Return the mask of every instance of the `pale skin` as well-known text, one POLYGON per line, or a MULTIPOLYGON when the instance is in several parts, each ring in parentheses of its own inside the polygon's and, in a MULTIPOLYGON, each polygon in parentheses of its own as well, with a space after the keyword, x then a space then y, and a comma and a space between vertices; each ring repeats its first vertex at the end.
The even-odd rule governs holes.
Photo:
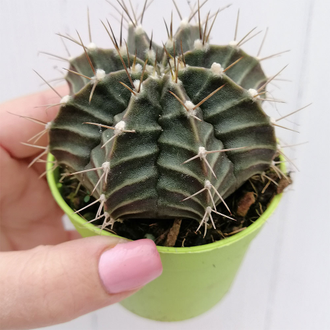
MULTIPOLYGON (((42 130, 42 126, 13 114, 32 117, 45 122, 51 121, 58 111, 58 106, 47 109, 34 107, 43 104, 54 104, 59 102, 59 98, 53 91, 49 90, 10 101, 0 106, 0 209, 1 219, 0 242, 0 265, 0 327, 6 329, 28 329, 65 322, 84 314, 119 301, 136 291, 134 290, 109 295, 102 285, 98 273, 98 261, 101 254, 106 250, 115 246, 118 242, 122 243, 119 238, 96 237, 80 239, 76 231, 65 231, 61 219, 63 213, 52 197, 45 178, 38 178, 45 169, 45 163, 35 163, 30 169, 27 164, 44 150, 34 148, 21 144, 42 130)), ((47 133, 36 144, 43 146, 47 146, 47 133)), ((65 86, 56 90, 63 96, 69 92, 65 86)))
MULTIPOLYGON (((30 168, 28 166, 32 159, 38 155, 43 150, 22 145, 21 142, 26 142, 34 135, 42 130, 42 126, 12 114, 32 117, 47 122, 51 121, 58 111, 58 106, 47 109, 34 107, 44 104, 56 103, 59 97, 51 90, 44 93, 40 93, 17 99, 3 104, 0 109, 0 139, 1 189, 0 193, 1 215, 0 247, 2 251, 23 250, 42 244, 57 244, 70 240, 75 233, 65 231, 60 220, 62 212, 51 196, 45 177, 37 179, 45 169, 45 164, 37 163, 30 168), (43 204, 43 208, 38 207, 43 204)), ((47 136, 44 135, 36 145, 47 146, 47 136)), ((65 86, 58 91, 63 95, 67 94, 67 90, 65 86)))

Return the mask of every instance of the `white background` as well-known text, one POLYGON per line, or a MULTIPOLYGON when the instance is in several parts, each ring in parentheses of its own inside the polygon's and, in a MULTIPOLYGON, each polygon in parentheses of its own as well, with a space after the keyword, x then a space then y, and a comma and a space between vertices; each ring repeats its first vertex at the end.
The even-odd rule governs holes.
MULTIPOLYGON (((300 171, 293 174, 295 183, 286 193, 279 208, 252 244, 231 290, 222 302, 206 314, 191 320, 175 323, 161 323, 140 318, 130 313, 118 304, 90 314, 68 323, 46 328, 50 330, 157 329, 199 329, 203 328, 232 330, 323 330, 330 329, 330 225, 329 206, 330 202, 329 177, 330 143, 329 58, 330 49, 329 30, 330 1, 324 0, 233 0, 233 5, 219 16, 212 34, 214 43, 226 43, 233 39, 237 9, 241 9, 238 40, 256 26, 263 30, 269 26, 269 32, 260 57, 290 49, 289 53, 263 62, 267 75, 273 75, 289 62, 289 65, 280 77, 293 82, 276 81, 270 88, 275 97, 285 100, 286 104, 278 106, 278 111, 283 115, 313 101, 313 106, 289 118, 294 122, 282 121, 283 125, 299 130, 300 134, 291 133, 283 135, 284 130, 278 131, 287 143, 309 142, 287 151, 294 160, 300 171)), ((0 0, 0 102, 42 89, 41 80, 31 69, 36 70, 48 80, 62 75, 57 71, 67 64, 43 55, 38 55, 38 51, 46 51, 65 56, 65 50, 56 32, 75 34, 77 28, 87 44, 88 40, 86 16, 86 7, 90 6, 93 40, 98 46, 109 47, 110 42, 99 20, 108 17, 117 32, 119 24, 109 13, 115 13, 109 4, 102 0, 0 0)), ((154 30, 154 41, 166 41, 162 18, 169 20, 172 8, 174 12, 174 26, 178 27, 179 19, 170 0, 155 0, 145 15, 143 27, 148 31, 154 30)), ((223 1, 209 0, 202 10, 203 16, 229 3, 223 1)), ((256 55, 263 36, 261 33, 242 48, 256 55)), ((182 12, 188 14, 186 1, 176 0, 182 12)), ((79 46, 68 44, 72 54, 80 54, 79 46)), ((276 109, 268 106, 267 111, 275 117, 280 117, 276 109)), ((144 1, 133 0, 133 5, 142 9, 144 1)))

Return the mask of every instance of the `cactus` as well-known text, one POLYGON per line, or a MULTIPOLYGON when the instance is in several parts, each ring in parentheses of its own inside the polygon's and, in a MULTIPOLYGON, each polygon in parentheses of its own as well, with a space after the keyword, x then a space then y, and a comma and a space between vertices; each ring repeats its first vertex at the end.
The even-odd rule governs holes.
POLYGON ((253 175, 261 173, 270 167, 277 149, 273 123, 262 109, 266 86, 269 82, 261 67, 258 59, 245 53, 237 42, 222 46, 209 44, 210 34, 214 22, 194 25, 183 19, 175 35, 170 27, 167 41, 163 47, 156 44, 136 21, 129 25, 127 44, 123 46, 122 37, 118 43, 109 23, 104 26, 114 45, 114 49, 99 49, 93 43, 85 47, 79 35, 80 43, 84 50, 83 54, 70 60, 70 67, 66 79, 71 89, 70 95, 63 97, 58 115, 48 128, 50 139, 49 150, 55 157, 58 164, 67 168, 95 198, 100 203, 95 219, 103 217, 106 224, 118 220, 146 218, 163 219, 187 218, 196 220, 196 227, 213 223, 212 213, 218 214, 217 206, 253 175))

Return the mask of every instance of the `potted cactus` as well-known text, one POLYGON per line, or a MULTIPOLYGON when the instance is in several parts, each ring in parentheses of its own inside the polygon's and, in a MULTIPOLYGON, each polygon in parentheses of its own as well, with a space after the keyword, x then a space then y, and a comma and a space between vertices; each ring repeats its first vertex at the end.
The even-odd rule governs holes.
MULTIPOLYGON (((121 227, 151 220, 155 223, 168 224, 163 235, 163 246, 158 246, 164 268, 162 276, 122 303, 128 309, 140 315, 157 320, 172 321, 186 319, 202 313, 218 302, 227 291, 250 243, 279 202, 280 194, 266 202, 267 210, 261 209, 259 217, 244 225, 244 218, 255 201, 252 193, 244 195, 243 211, 234 210, 227 200, 249 180, 257 175, 276 188, 276 176, 288 180, 283 167, 277 167, 275 160, 279 155, 273 120, 262 110, 262 102, 267 100, 266 87, 272 79, 265 75, 257 58, 246 54, 240 47, 243 40, 223 46, 210 44, 211 30, 219 11, 201 23, 200 6, 181 22, 177 32, 173 33, 172 22, 167 27, 167 42, 161 46, 157 45, 141 26, 146 3, 140 18, 133 20, 123 1, 122 8, 130 20, 127 42, 116 37, 109 22, 102 22, 113 45, 113 49, 100 49, 92 43, 85 45, 79 35, 76 39, 66 36, 83 47, 83 54, 71 59, 66 79, 70 87, 70 94, 61 98, 58 116, 44 127, 50 138, 49 145, 37 160, 48 152, 47 176, 53 194, 82 236, 122 234, 121 227), (193 246, 184 244, 184 239, 177 243, 182 221, 190 221, 191 234, 202 239, 202 245, 193 246), (221 223, 233 223, 230 234, 221 231, 221 223), (195 26, 191 19, 195 16, 199 18, 195 26)), ((152 234, 145 232, 147 238, 158 239, 152 234)))

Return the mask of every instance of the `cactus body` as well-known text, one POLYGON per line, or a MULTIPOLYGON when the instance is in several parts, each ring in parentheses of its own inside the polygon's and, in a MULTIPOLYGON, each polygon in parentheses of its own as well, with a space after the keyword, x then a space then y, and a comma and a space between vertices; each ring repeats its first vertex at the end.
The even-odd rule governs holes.
POLYGON ((248 55, 237 47, 211 45, 199 39, 199 28, 184 22, 174 36, 166 44, 166 50, 151 42, 141 26, 129 28, 128 49, 107 50, 96 48, 86 49, 95 70, 95 75, 85 54, 71 60, 71 69, 85 76, 80 76, 69 72, 66 78, 71 88, 71 94, 63 103, 57 117, 52 123, 50 131, 50 150, 59 163, 69 168, 71 172, 86 171, 76 175, 80 181, 97 199, 102 200, 102 206, 112 219, 157 218, 188 218, 206 222, 209 215, 209 210, 214 208, 252 176, 263 171, 269 167, 276 151, 276 141, 273 127, 268 116, 262 111, 261 102, 253 95, 267 80, 257 59, 248 55), (222 70, 240 59, 237 63, 225 72, 222 70), (124 62, 133 84, 131 82, 122 62, 124 62), (120 81, 130 87, 133 92, 123 86, 120 81), (94 96, 88 102, 92 91, 94 96))

